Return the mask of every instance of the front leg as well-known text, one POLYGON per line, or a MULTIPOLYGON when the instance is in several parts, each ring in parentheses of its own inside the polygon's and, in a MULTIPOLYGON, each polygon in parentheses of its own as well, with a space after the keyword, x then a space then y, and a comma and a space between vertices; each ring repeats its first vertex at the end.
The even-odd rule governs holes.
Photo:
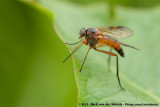
POLYGON ((85 41, 82 42, 86 45, 88 45, 88 40, 86 38, 85 41))

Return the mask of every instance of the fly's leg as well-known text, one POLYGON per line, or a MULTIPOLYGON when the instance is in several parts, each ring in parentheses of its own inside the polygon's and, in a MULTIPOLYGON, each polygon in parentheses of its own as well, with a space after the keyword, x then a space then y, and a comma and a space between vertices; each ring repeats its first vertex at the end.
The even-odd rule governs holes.
POLYGON ((88 40, 86 39, 87 40, 82 42, 86 45, 88 45, 88 40))
POLYGON ((80 69, 80 73, 82 69, 85 61, 89 52, 91 48, 90 46, 85 57, 81 67, 80 69))
MULTIPOLYGON (((80 43, 77 47, 76 47, 74 51, 61 63, 63 63, 76 51, 82 43, 85 43, 83 44, 88 45, 88 40, 84 41, 82 41, 82 37, 80 43)), ((77 42, 72 44, 67 43, 65 44, 72 45, 77 44, 79 42, 77 42)))
POLYGON ((66 43, 65 41, 65 44, 70 45, 75 45, 81 42, 82 42, 82 37, 81 40, 77 42, 73 43, 66 43))
POLYGON ((63 63, 76 51, 83 42, 81 40, 81 42, 70 55, 61 63, 63 63))
MULTIPOLYGON (((108 64, 109 70, 111 67, 111 63, 110 65, 111 61, 111 55, 109 55, 108 60, 108 64)), ((110 53, 112 53, 112 48, 110 48, 110 53)))
MULTIPOLYGON (((111 61, 111 55, 109 55, 108 60, 108 67, 110 70, 111 67, 111 63, 110 65, 111 61)), ((98 48, 106 45, 99 45, 95 47, 98 48)), ((110 52, 112 53, 112 48, 110 48, 110 52)))
POLYGON ((101 52, 112 56, 116 56, 117 66, 117 77, 119 84, 121 88, 121 89, 125 90, 121 85, 121 83, 119 77, 119 73, 118 62, 118 58, 117 54, 110 52, 106 52, 108 51, 101 50, 94 48, 95 50, 101 52))

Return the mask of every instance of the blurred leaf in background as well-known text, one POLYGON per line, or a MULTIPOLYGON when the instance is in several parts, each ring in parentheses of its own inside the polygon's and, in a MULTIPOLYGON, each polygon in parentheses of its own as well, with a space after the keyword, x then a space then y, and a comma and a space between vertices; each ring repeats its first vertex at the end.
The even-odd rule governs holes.
POLYGON ((0 1, 0 107, 62 107, 66 106, 73 107, 77 106, 77 91, 71 59, 66 64, 62 64, 62 60, 65 58, 64 54, 69 54, 68 50, 52 29, 53 23, 53 15, 47 10, 43 8, 35 3, 25 3, 17 1, 7 1, 0 1))
MULTIPOLYGON (((160 0, 151 0, 153 1, 147 0, 61 0, 62 1, 69 1, 76 4, 81 5, 79 4, 83 5, 87 5, 97 3, 102 3, 108 6, 107 9, 110 10, 107 14, 110 14, 109 18, 110 16, 110 20, 111 19, 115 18, 117 16, 115 16, 117 9, 114 9, 116 5, 117 6, 123 6, 137 8, 137 9, 140 8, 151 8, 156 6, 160 4, 160 0)), ((57 1, 61 1, 59 0, 57 0, 57 1)))
MULTIPOLYGON (((110 3, 110 2, 114 4, 119 5, 130 7, 133 7, 138 8, 136 7, 141 8, 148 8, 156 6, 159 4, 160 4, 160 1, 158 0, 151 0, 153 1, 147 0, 61 0, 62 1, 70 1, 74 3, 87 5, 93 3, 101 3, 99 2, 106 3, 104 2, 109 3, 110 3)), ((57 0, 57 1, 61 1, 59 0, 57 0)))
MULTIPOLYGON (((113 19, 117 16, 115 16, 117 9, 115 9, 116 6, 120 6, 131 7, 136 9, 145 8, 152 8, 159 5, 160 3, 160 1, 158 0, 151 0, 153 1, 147 0, 50 0, 53 1, 57 1, 68 2, 80 5, 88 5, 96 3, 99 4, 97 3, 102 3, 106 5, 107 5, 107 10, 111 10, 106 14, 111 14, 109 15, 110 19, 113 19)), ((36 1, 41 1, 39 0, 33 0, 36 1)))

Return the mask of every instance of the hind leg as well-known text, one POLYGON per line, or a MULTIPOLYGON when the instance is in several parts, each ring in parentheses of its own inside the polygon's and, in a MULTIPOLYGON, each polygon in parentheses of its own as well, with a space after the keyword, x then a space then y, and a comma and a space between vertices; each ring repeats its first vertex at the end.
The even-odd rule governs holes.
POLYGON ((126 90, 122 87, 119 77, 119 70, 118 59, 118 55, 114 53, 105 51, 103 50, 101 50, 94 48, 95 50, 101 52, 112 56, 116 56, 117 68, 117 77, 119 84, 119 86, 122 88, 120 89, 126 90))
MULTIPOLYGON (((109 55, 108 60, 108 67, 110 70, 111 67, 111 63, 110 65, 111 61, 111 55, 109 55)), ((99 45, 95 47, 98 48, 106 45, 99 45)), ((110 52, 112 52, 112 48, 110 48, 110 52)))
MULTIPOLYGON (((111 66, 110 68, 111 64, 110 66, 111 60, 111 55, 109 55, 108 60, 108 66, 110 70, 111 66)), ((112 48, 110 48, 110 53, 112 53, 112 48)))

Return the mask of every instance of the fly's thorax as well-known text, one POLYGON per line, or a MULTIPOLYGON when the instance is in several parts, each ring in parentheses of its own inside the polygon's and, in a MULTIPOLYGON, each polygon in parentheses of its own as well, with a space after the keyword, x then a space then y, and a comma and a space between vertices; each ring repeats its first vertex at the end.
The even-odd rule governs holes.
POLYGON ((98 35, 98 30, 95 28, 88 28, 86 31, 86 37, 89 43, 89 45, 93 47, 93 44, 94 46, 97 42, 96 36, 98 35))
POLYGON ((86 30, 86 34, 89 35, 95 35, 95 36, 99 34, 98 30, 95 28, 89 28, 86 30))
POLYGON ((89 45, 93 47, 93 44, 94 46, 97 42, 96 36, 94 35, 87 35, 87 38, 89 45))

